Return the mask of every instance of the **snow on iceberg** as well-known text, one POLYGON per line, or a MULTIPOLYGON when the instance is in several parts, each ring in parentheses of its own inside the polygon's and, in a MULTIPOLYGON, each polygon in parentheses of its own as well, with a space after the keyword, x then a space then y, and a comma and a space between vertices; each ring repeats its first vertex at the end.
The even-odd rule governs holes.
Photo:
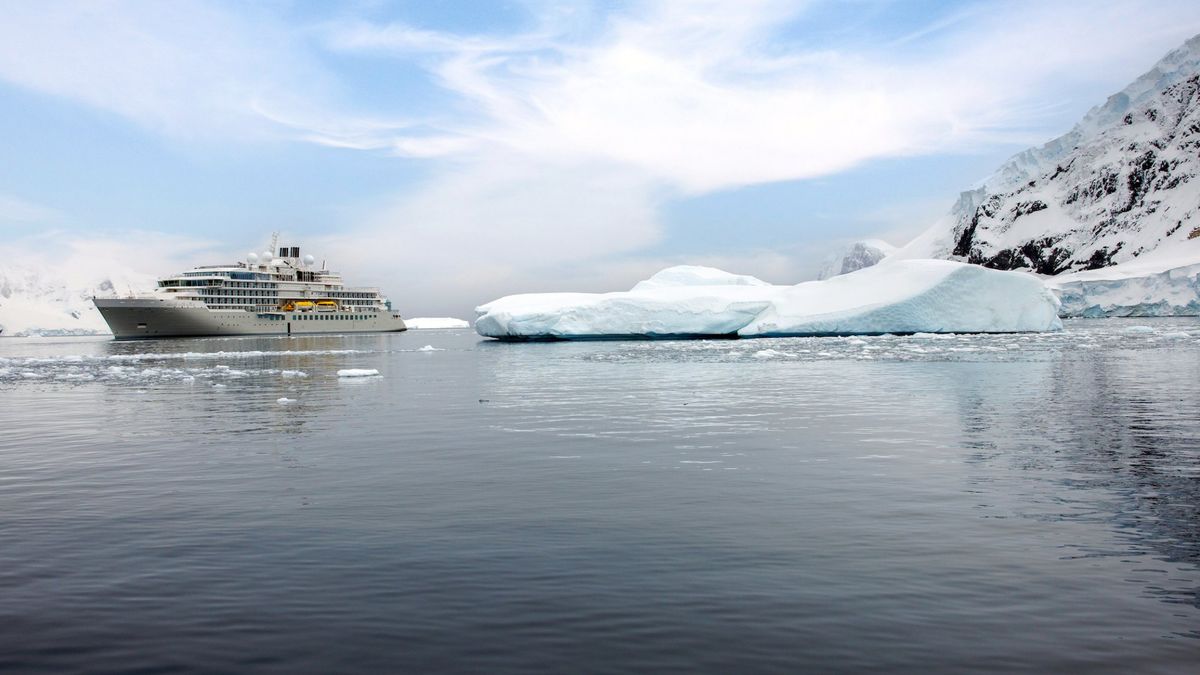
POLYGON ((945 260, 899 260, 826 280, 807 282, 792 286, 775 286, 751 277, 729 274, 716 269, 685 266, 665 269, 627 292, 526 294, 506 296, 477 308, 476 329, 482 336, 509 339, 726 336, 741 337, 914 333, 1050 331, 1061 329, 1057 299, 1035 276, 999 271, 945 260))

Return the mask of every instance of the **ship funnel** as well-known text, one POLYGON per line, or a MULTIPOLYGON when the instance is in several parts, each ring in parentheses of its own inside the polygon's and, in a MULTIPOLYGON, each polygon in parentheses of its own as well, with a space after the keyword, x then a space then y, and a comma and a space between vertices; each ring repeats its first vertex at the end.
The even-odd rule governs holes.
POLYGON ((290 248, 290 257, 295 258, 300 258, 300 248, 295 246, 290 248))

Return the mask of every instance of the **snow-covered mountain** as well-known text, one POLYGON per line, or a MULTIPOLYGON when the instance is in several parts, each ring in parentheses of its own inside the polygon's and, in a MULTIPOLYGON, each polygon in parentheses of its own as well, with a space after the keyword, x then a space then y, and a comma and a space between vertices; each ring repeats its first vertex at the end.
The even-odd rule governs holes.
POLYGON ((154 277, 123 269, 109 269, 106 273, 92 275, 67 265, 63 268, 22 266, 6 264, 0 270, 0 329, 5 336, 109 334, 109 329, 91 301, 91 297, 119 295, 154 287, 154 277))
POLYGON ((856 271, 876 264, 896 251, 896 247, 884 241, 875 239, 854 242, 839 253, 829 258, 818 274, 817 279, 822 280, 856 271))
POLYGON ((1048 275, 1103 268, 1129 262, 1158 249, 1172 248, 1200 235, 1200 79, 1200 35, 1170 53, 1144 75, 1086 115, 1068 134, 1014 156, 978 188, 962 193, 950 213, 896 254, 897 258, 954 258, 998 269, 1024 269, 1048 275))

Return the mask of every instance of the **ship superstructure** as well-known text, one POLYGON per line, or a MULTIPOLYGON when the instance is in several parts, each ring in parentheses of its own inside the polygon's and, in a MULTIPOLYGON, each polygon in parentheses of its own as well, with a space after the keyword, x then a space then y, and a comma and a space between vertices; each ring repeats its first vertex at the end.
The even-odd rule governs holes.
POLYGON ((117 338, 141 338, 219 335, 290 334, 396 331, 406 330, 403 320, 376 287, 347 287, 340 275, 316 264, 312 255, 301 256, 300 247, 274 247, 272 251, 248 254, 245 261, 230 265, 202 266, 160 279, 154 293, 126 298, 94 298, 94 303, 117 338))

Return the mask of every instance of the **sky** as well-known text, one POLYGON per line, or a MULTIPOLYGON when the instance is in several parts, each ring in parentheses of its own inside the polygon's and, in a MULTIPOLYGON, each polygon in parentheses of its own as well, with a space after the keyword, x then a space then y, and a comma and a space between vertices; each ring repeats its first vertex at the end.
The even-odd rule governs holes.
POLYGON ((1013 153, 1066 132, 1081 117, 1200 29, 1200 3, 1159 2, 926 2, 919 0, 745 0, 738 2, 299 2, 61 1, 0 3, 0 265, 97 270, 119 266, 153 274, 235 260, 266 247, 273 232, 345 274, 349 283, 380 286, 404 314, 471 317, 474 306, 511 292, 620 290, 670 264, 706 264, 784 284, 813 277, 825 257, 852 240, 875 237, 906 244, 1013 153))

